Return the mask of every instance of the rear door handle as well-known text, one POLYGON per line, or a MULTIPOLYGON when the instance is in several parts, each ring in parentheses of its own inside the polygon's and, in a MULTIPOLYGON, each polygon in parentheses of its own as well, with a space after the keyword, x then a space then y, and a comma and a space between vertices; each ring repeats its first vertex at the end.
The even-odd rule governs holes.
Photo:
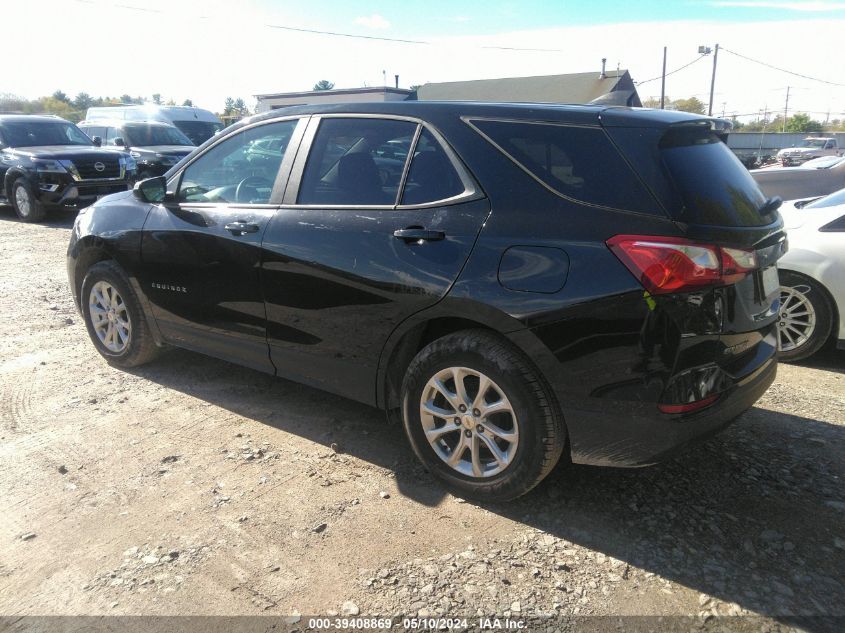
POLYGON ((224 226, 225 229, 234 235, 241 236, 250 233, 254 233, 258 232, 260 228, 257 224, 243 221, 234 221, 236 222, 229 223, 224 226))
POLYGON ((436 241, 443 240, 446 234, 442 231, 428 230, 423 228, 413 227, 409 227, 411 228, 399 229, 393 232, 394 237, 410 241, 436 241))

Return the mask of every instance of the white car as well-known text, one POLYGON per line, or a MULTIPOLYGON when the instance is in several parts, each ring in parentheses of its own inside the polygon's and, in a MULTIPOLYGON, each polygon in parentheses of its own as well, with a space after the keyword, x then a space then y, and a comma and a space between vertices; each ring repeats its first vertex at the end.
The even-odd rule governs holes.
POLYGON ((845 188, 827 196, 787 202, 780 209, 788 235, 789 251, 778 262, 781 291, 779 334, 780 357, 785 362, 803 359, 815 353, 831 338, 835 338, 838 348, 845 349, 845 188))

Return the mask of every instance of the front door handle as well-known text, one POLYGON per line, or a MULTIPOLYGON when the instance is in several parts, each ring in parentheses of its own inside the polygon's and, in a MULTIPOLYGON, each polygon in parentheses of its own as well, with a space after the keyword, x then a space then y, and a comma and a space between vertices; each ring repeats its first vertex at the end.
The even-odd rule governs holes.
POLYGON ((224 226, 224 229, 237 236, 242 236, 249 233, 254 233, 258 232, 260 228, 257 224, 243 221, 234 221, 236 222, 229 223, 224 226))
POLYGON ((393 232, 394 237, 410 241, 437 241, 445 239, 445 234, 443 231, 429 230, 419 227, 410 227, 403 229, 399 229, 393 232))

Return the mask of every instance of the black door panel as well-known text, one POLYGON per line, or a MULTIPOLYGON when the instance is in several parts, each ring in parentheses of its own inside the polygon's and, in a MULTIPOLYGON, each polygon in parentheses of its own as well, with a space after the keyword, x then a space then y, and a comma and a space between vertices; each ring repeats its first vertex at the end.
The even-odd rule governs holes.
POLYGON ((346 209, 282 208, 271 222, 264 240, 262 269, 268 321, 267 334, 272 359, 280 376, 293 377, 336 393, 370 403, 374 402, 374 385, 379 353, 390 332, 405 318, 435 303, 447 293, 463 266, 489 210, 488 200, 482 199, 446 207, 366 211, 346 209), (395 237, 394 232, 414 225, 446 234, 442 241, 406 240, 395 237))
POLYGON ((142 282, 149 297, 154 316, 164 337, 173 343, 232 360, 265 371, 274 371, 267 355, 265 332, 265 314, 259 275, 260 246, 263 233, 275 209, 269 206, 264 208, 230 206, 194 207, 184 206, 173 208, 154 206, 146 223, 142 243, 142 282), (256 225, 259 230, 242 234, 228 230, 225 226, 236 223, 256 225))

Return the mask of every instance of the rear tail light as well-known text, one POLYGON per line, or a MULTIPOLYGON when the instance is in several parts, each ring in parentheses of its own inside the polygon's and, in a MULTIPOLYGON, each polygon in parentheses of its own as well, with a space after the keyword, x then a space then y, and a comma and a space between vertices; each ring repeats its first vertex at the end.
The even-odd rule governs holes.
POLYGON ((699 290, 705 287, 734 283, 756 268, 756 255, 754 251, 698 243, 682 238, 655 236, 619 235, 608 240, 607 245, 611 250, 652 295, 699 290))
POLYGON ((756 252, 740 249, 721 247, 722 259, 722 275, 725 283, 734 283, 749 273, 757 268, 756 252))

